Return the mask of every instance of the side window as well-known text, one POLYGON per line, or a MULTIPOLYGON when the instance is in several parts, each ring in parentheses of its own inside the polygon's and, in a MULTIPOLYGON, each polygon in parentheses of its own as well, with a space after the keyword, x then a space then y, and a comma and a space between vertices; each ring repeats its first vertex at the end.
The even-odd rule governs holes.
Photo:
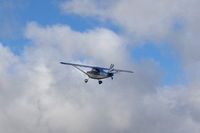
POLYGON ((95 73, 100 73, 100 70, 96 68, 94 68, 91 70, 95 73))

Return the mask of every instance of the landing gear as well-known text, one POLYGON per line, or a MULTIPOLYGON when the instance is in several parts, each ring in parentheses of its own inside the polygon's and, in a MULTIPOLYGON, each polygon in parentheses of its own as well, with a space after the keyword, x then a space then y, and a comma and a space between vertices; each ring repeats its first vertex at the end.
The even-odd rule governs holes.
MULTIPOLYGON (((84 81, 86 84, 89 80, 90 79, 85 79, 84 81)), ((100 80, 98 80, 98 83, 100 84, 104 83, 100 80)))
POLYGON ((97 82, 100 84, 104 83, 100 80, 97 82))
POLYGON ((85 79, 84 82, 87 83, 88 81, 88 79, 85 79))
POLYGON ((110 78, 113 80, 113 77, 110 78))

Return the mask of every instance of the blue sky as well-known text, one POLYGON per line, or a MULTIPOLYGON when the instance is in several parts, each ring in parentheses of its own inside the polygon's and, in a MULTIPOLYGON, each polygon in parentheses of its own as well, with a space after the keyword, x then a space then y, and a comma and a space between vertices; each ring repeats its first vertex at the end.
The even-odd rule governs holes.
MULTIPOLYGON (((6 18, 7 15, 12 15, 13 20, 16 21, 18 27, 13 31, 12 37, 9 36, 5 37, 0 37, 2 43, 7 46, 17 55, 21 55, 25 47, 29 46, 29 40, 24 37, 24 28, 26 27, 27 23, 32 21, 36 22, 40 25, 45 26, 49 26, 57 24, 67 25, 71 27, 73 30, 77 31, 82 32, 86 31, 90 29, 94 29, 97 27, 103 27, 111 30, 117 33, 117 34, 121 34, 122 31, 120 27, 113 24, 110 20, 102 21, 99 20, 95 17, 83 17, 79 15, 73 14, 64 14, 59 7, 59 3, 63 2, 63 0, 57 0, 59 1, 54 0, 48 1, 50 0, 37 0, 21 1, 25 4, 21 4, 19 0, 18 3, 21 6, 8 9, 4 9, 5 13, 3 17, 6 18)), ((180 83, 184 81, 182 74, 182 70, 179 59, 172 55, 173 51, 170 47, 170 45, 163 45, 155 44, 150 41, 148 41, 141 46, 131 48, 130 54, 132 59, 135 63, 139 63, 142 59, 149 59, 158 62, 160 66, 164 76, 161 85, 168 85, 173 84, 180 83)), ((178 25, 174 27, 174 30, 180 29, 180 24, 175 24, 178 25)), ((160 42, 164 44, 166 42, 160 42)))
POLYGON ((147 43, 146 43, 141 47, 134 48, 131 52, 132 52, 132 56, 133 60, 137 63, 139 63, 142 61, 140 60, 149 59, 157 62, 161 68, 162 72, 163 70, 163 76, 164 74, 163 80, 161 83, 161 85, 171 85, 179 83, 183 84, 185 81, 182 74, 183 74, 183 71, 180 64, 181 63, 179 59, 177 59, 179 58, 174 56, 172 48, 171 49, 170 45, 165 44, 161 45, 157 44, 158 45, 152 44, 153 43, 149 42, 147 43))

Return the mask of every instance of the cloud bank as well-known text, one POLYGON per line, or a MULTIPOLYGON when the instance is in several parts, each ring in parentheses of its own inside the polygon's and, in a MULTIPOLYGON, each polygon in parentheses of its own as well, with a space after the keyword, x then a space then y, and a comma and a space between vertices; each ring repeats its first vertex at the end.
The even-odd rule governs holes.
POLYGON ((105 1, 100 2, 88 0, 82 1, 74 0, 63 3, 62 8, 66 13, 75 13, 80 15, 100 17, 104 19, 109 19, 124 29, 126 35, 134 35, 135 38, 141 38, 146 37, 153 40, 162 39, 169 39, 173 44, 174 49, 179 54, 182 61, 187 83, 170 86, 160 86, 162 74, 158 63, 152 60, 145 60, 138 64, 130 63, 130 56, 127 49, 126 38, 117 34, 110 30, 103 28, 98 28, 84 32, 78 32, 65 25, 40 26, 37 22, 32 22, 28 23, 25 29, 25 37, 29 39, 31 44, 20 57, 15 55, 6 47, 2 43, 0 46, 0 70, 1 74, 0 83, 0 132, 11 133, 33 133, 37 132, 42 133, 56 132, 63 133, 100 133, 104 132, 115 133, 130 133, 134 132, 145 133, 186 133, 190 132, 195 133, 199 133, 200 129, 200 100, 199 79, 200 81, 198 42, 198 23, 199 18, 196 14, 199 12, 198 5, 199 1, 161 1, 163 2, 129 0, 105 1), (103 84, 99 86, 94 80, 90 80, 88 84, 83 83, 84 76, 74 69, 70 67, 60 65, 58 61, 80 62, 86 64, 108 65, 114 62, 119 68, 124 67, 135 70, 135 75, 127 75, 123 74, 116 76, 113 81, 105 80, 103 84), (183 28, 176 25, 173 29, 174 24, 182 24, 183 28), (173 18, 178 16, 178 20, 173 18))

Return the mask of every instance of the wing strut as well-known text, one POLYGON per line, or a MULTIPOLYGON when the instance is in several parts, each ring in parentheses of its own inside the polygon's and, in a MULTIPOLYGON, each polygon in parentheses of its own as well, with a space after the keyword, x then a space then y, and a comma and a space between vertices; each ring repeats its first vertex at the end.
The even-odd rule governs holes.
POLYGON ((78 67, 76 66, 72 66, 74 67, 80 71, 87 75, 87 73, 78 67))

